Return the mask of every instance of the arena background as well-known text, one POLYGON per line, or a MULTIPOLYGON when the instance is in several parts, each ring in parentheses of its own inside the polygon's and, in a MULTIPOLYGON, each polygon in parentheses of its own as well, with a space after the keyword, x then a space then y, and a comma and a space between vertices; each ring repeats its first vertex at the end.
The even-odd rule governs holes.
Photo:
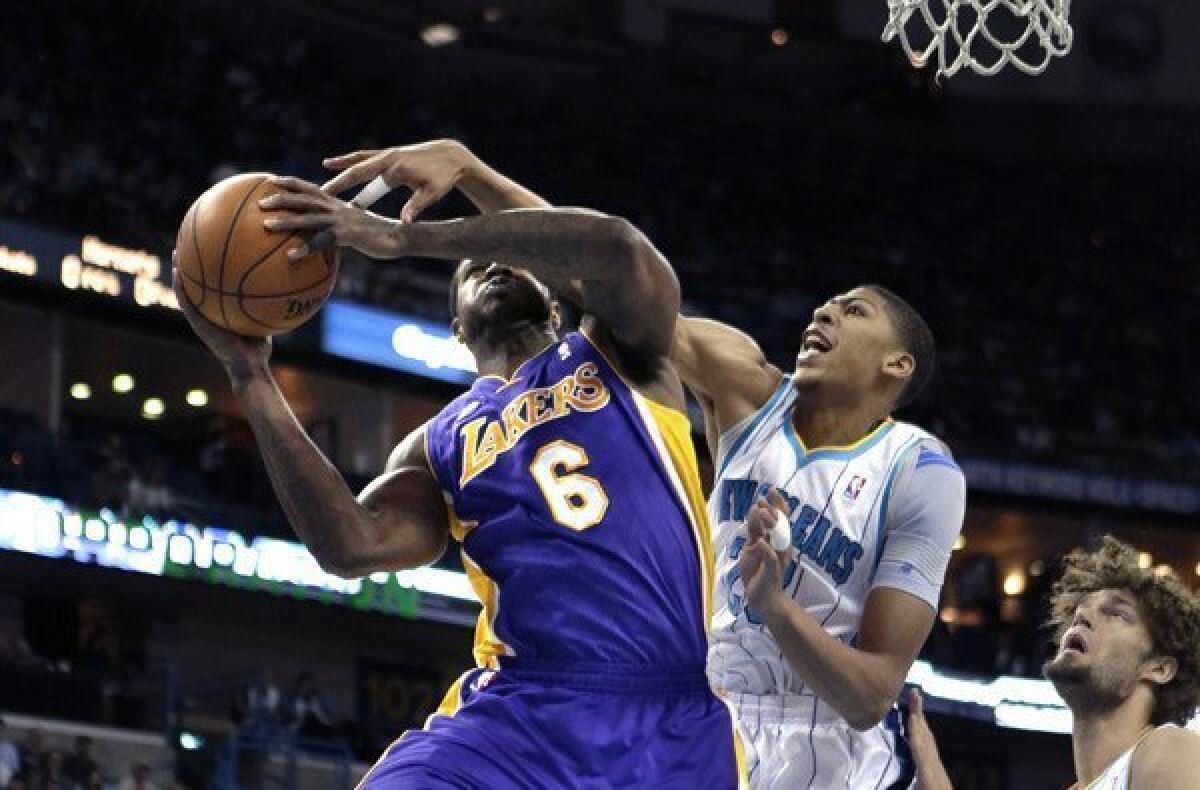
MULTIPOLYGON (((1041 676, 1044 598, 1062 554, 1109 531, 1139 546, 1146 564, 1200 582, 1200 382, 1193 343, 1200 334, 1200 48, 1200 8, 1179 0, 1093 0, 1075 5, 1076 50, 1041 77, 932 79, 879 39, 884 0, 620 0, 518 2, 339 0, 68 2, 0 10, 0 688, 1 739, 24 744, 35 729, 63 759, 73 771, 94 762, 101 786, 118 786, 142 763, 156 787, 347 787, 402 729, 420 723, 467 663, 475 608, 453 549, 435 567, 347 583, 322 574, 289 531, 221 370, 200 348, 171 302, 169 255, 180 218, 195 195, 234 171, 271 171, 321 180, 324 155, 451 136, 556 204, 591 206, 637 222, 677 266, 687 310, 744 327, 786 368, 811 310, 837 289, 877 281, 908 297, 935 328, 941 366, 927 396, 906 413, 950 443, 969 478, 969 513, 945 586, 939 620, 910 679, 924 687, 947 766, 959 789, 1064 787, 1072 776, 1067 713, 1041 676)), ((471 376, 445 325, 446 265, 421 260, 382 265, 351 257, 324 312, 276 345, 275 373, 304 425, 355 486, 371 478, 399 437, 437 411, 471 376)), ((430 216, 462 216, 470 206, 453 197, 430 216)), ((390 196, 378 209, 394 215, 404 196, 390 196)))

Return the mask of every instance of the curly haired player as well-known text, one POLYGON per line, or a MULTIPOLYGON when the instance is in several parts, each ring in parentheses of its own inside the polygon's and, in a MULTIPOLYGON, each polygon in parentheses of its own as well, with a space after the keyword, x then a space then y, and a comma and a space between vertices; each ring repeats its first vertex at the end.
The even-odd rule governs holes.
MULTIPOLYGON (((1069 790, 1183 790, 1196 787, 1200 773, 1200 736, 1181 727, 1200 707, 1200 599, 1172 575, 1157 575, 1138 566, 1136 550, 1108 535, 1096 551, 1069 555, 1064 573, 1053 589, 1051 625, 1057 627, 1058 652, 1043 668, 1073 714, 1072 748, 1077 781, 1069 790)), ((950 786, 940 766, 932 739, 912 739, 914 760, 922 766, 923 790, 944 790, 950 786)))

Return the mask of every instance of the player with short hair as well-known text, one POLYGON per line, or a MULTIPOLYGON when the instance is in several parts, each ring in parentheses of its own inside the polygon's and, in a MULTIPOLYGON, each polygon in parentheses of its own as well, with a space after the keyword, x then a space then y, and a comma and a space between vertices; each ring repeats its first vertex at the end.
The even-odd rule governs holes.
MULTIPOLYGON (((794 373, 785 374, 769 362, 753 339, 728 325, 700 318, 678 318, 671 355, 686 385, 700 400, 717 477, 709 502, 718 570, 709 659, 710 679, 737 711, 752 784, 758 787, 905 787, 912 773, 894 702, 910 667, 932 626, 946 565, 963 521, 966 482, 946 447, 929 432, 891 418, 892 412, 916 399, 934 372, 933 336, 920 315, 899 296, 880 286, 863 286, 836 297, 818 309, 803 335, 794 373), (786 513, 777 555, 760 539, 776 521, 775 511, 786 513), (763 497, 776 489, 774 508, 763 497)), ((482 208, 547 205, 541 198, 494 173, 456 143, 442 143, 436 152, 409 147, 357 154, 332 163, 345 171, 331 182, 337 190, 380 176, 415 189, 411 206, 425 207, 456 185, 482 208)))
MULTIPOLYGON (((1187 790, 1197 786, 1200 775, 1200 735, 1182 727, 1200 708, 1200 599, 1171 574, 1161 575, 1139 566, 1136 550, 1111 536, 1105 536, 1095 552, 1075 552, 1065 559, 1065 571, 1052 590, 1051 623, 1057 630, 1058 651, 1042 668, 1073 714, 1072 749, 1077 780, 1069 790, 1187 790)), ((922 768, 923 790, 952 790, 931 735, 913 740, 913 756, 922 768)), ((928 732, 919 705, 914 709, 915 725, 928 732)))
POLYGON ((300 180, 276 179, 280 192, 261 203, 273 215, 266 226, 282 231, 330 230, 338 243, 377 258, 411 256, 462 259, 453 279, 454 332, 471 350, 480 373, 472 387, 398 445, 384 472, 356 498, 300 427, 270 375, 270 342, 236 337, 203 320, 176 289, 191 324, 225 367, 253 428, 272 481, 292 525, 325 570, 347 577, 428 564, 441 555, 451 534, 462 543, 464 566, 484 605, 476 631, 477 668, 460 677, 423 730, 406 732, 365 776, 363 787, 736 787, 742 775, 731 712, 711 691, 705 672, 711 581, 711 548, 681 382, 668 357, 680 292, 672 268, 636 228, 622 219, 574 209, 512 211, 441 223, 396 223, 349 205, 300 180), (558 309, 549 289, 571 286, 587 314, 580 332, 557 337, 558 309))
POLYGON ((801 336, 794 372, 787 375, 769 363, 753 339, 731 327, 703 319, 680 319, 672 355, 686 384, 701 400, 717 477, 708 505, 714 526, 718 584, 709 658, 709 675, 738 713, 752 786, 908 788, 913 776, 895 702, 908 671, 932 627, 945 570, 965 512, 965 481, 946 447, 929 432, 890 416, 919 395, 934 370, 934 338, 920 315, 899 296, 875 284, 840 293, 818 308, 801 336))

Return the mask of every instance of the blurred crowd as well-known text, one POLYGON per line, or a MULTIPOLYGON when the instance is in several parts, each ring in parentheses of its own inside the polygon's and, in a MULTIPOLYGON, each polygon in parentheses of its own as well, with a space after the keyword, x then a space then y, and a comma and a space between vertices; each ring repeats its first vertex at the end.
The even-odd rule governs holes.
POLYGON ((329 739, 340 735, 340 726, 334 722, 314 675, 307 671, 300 672, 286 694, 281 690, 274 672, 268 668, 261 671, 241 690, 231 705, 231 721, 244 733, 272 736, 288 735, 304 739, 329 739))
MULTIPOLYGON (((936 142, 873 142, 830 133, 803 116, 754 125, 700 108, 689 118, 667 111, 596 115, 603 103, 583 85, 545 84, 498 98, 501 82, 459 80, 443 95, 386 75, 418 54, 378 44, 381 67, 364 74, 327 42, 281 35, 243 47, 194 16, 144 1, 129 4, 141 31, 130 39, 125 20, 87 2, 5 16, 10 44, 0 54, 0 212, 70 229, 102 232, 127 243, 167 249, 190 198, 216 179, 239 170, 270 170, 320 179, 322 156, 364 147, 454 135, 556 203, 592 206, 629 217, 642 226, 679 268, 688 309, 732 321, 758 337, 772 359, 787 366, 811 310, 835 290, 876 280, 904 294, 922 310, 940 337, 940 374, 929 397, 909 413, 961 449, 1165 477, 1193 476, 1200 467, 1200 404, 1191 396, 1200 376, 1187 362, 1189 339, 1200 333, 1200 281, 1194 275, 1200 240, 1194 172, 1008 159, 1002 146, 972 155, 943 151, 936 142)), ((423 267, 374 267, 350 263, 339 286, 343 295, 444 320, 444 280, 423 267)), ((413 62, 413 82, 433 78, 434 67, 413 62)))
POLYGON ((215 418, 205 439, 199 442, 169 442, 151 430, 92 421, 70 414, 56 437, 32 415, 0 409, 0 487, 60 498, 72 504, 93 510, 108 509, 121 519, 151 517, 160 521, 171 518, 206 524, 253 525, 254 533, 290 536, 245 422, 215 418))
POLYGON ((164 784, 153 779, 151 767, 141 761, 118 765, 103 764, 93 752, 94 742, 90 736, 76 736, 71 750, 63 751, 55 748, 49 743, 45 732, 39 728, 31 728, 20 741, 10 735, 5 721, 0 717, 0 788, 7 790, 157 790, 174 786, 173 780, 164 784))

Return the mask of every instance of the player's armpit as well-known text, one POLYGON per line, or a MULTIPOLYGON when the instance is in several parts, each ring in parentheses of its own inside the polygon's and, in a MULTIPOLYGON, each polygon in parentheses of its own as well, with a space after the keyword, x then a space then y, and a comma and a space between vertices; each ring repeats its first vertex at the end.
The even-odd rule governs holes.
POLYGON ((1196 779, 1200 774, 1200 734, 1178 727, 1164 727, 1149 735, 1135 753, 1133 759, 1130 787, 1160 790, 1183 790, 1196 787, 1196 779))
POLYGON ((370 539, 348 550, 335 560, 338 576, 357 577, 377 571, 388 571, 425 565, 437 560, 444 552, 448 539, 449 529, 445 505, 441 490, 425 459, 424 440, 425 426, 407 436, 392 454, 385 473, 370 483, 358 496, 358 501, 367 512, 371 521, 370 539))
POLYGON ((686 386, 703 402, 711 403, 718 432, 722 433, 763 406, 778 387, 783 376, 780 370, 768 362, 759 345, 747 334, 733 327, 710 319, 680 316, 675 325, 671 356, 686 386))
POLYGON ((894 588, 878 587, 870 592, 864 606, 860 627, 857 648, 880 659, 874 681, 871 717, 876 722, 881 720, 898 696, 911 667, 932 628, 936 613, 928 603, 909 593, 894 588))

